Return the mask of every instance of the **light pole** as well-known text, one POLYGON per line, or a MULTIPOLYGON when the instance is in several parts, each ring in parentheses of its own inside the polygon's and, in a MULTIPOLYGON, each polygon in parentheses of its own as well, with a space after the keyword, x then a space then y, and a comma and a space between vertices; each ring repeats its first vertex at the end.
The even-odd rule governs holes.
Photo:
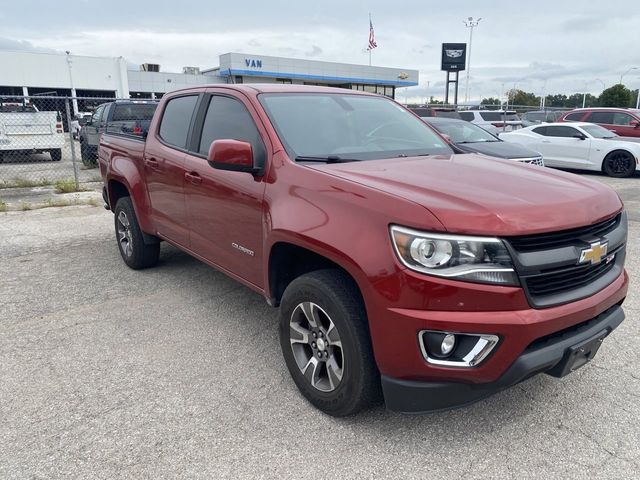
POLYGON ((468 49, 467 62, 466 74, 465 91, 465 103, 468 102, 469 94, 469 85, 470 69, 471 53, 472 43, 473 29, 480 23, 481 17, 474 21, 473 17, 468 17, 467 20, 464 20, 465 27, 470 29, 469 45, 468 49))
POLYGON ((72 59, 70 55, 70 51, 65 51, 66 55, 66 59, 68 67, 68 71, 70 84, 70 89, 72 100, 72 113, 75 117, 78 113, 78 104, 76 96, 76 91, 73 83, 72 66, 72 59))
POLYGON ((629 72, 633 70, 636 70, 640 67, 635 66, 633 67, 631 67, 622 74, 621 74, 620 78, 620 82, 618 83, 622 84, 623 81, 623 77, 629 73, 629 72))

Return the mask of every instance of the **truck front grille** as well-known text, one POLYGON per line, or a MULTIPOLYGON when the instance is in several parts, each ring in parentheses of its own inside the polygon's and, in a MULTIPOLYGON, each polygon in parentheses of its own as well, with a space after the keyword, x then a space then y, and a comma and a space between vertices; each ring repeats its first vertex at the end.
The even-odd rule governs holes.
POLYGON ((515 250, 522 252, 559 248, 576 244, 580 237, 591 237, 595 238, 602 237, 616 228, 619 224, 621 217, 621 213, 613 217, 593 225, 555 232, 507 238, 515 250))
POLYGON ((535 158, 530 158, 522 160, 519 161, 521 161, 528 164, 545 167, 544 166, 544 162, 542 157, 533 157, 535 158))
POLYGON ((525 279, 526 285, 530 294, 536 296, 540 296, 551 295, 579 288, 589 284, 603 276, 614 267, 614 261, 600 263, 596 265, 583 265, 561 269, 525 279))
POLYGON ((514 265, 530 304, 533 308, 545 308, 575 301, 595 294, 615 281, 623 272, 626 251, 627 225, 627 213, 623 212, 596 224, 555 232, 506 238, 504 240, 514 260, 514 265), (607 245, 607 255, 597 263, 580 263, 581 254, 597 241, 607 245))

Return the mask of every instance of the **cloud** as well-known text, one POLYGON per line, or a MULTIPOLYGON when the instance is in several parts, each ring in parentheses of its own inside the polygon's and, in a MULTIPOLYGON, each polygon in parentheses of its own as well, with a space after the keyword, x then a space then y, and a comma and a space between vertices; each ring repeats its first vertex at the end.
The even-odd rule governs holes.
POLYGON ((307 52, 305 52, 305 56, 308 57, 316 57, 322 54, 324 52, 323 51, 320 47, 316 45, 312 45, 312 47, 311 51, 307 52))
POLYGON ((35 45, 29 41, 23 40, 16 40, 16 39, 0 37, 0 50, 15 51, 35 52, 40 53, 64 53, 63 51, 45 47, 35 45))

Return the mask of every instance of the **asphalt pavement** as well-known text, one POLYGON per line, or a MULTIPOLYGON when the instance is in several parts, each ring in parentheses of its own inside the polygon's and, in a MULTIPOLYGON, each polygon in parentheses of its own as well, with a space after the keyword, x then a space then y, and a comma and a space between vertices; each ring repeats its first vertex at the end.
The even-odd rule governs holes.
POLYGON ((172 247, 163 244, 159 267, 133 272, 121 261, 114 238, 112 214, 99 207, 82 206, 0 213, 0 479, 96 478, 317 479, 410 478, 638 478, 640 467, 640 299, 640 178, 612 180, 599 175, 588 176, 612 185, 626 202, 631 222, 626 266, 632 279, 625 321, 605 342, 592 363, 560 380, 542 374, 470 407, 437 414, 408 416, 390 413, 381 406, 352 418, 334 419, 315 410, 298 394, 282 360, 277 335, 277 313, 257 294, 172 247))

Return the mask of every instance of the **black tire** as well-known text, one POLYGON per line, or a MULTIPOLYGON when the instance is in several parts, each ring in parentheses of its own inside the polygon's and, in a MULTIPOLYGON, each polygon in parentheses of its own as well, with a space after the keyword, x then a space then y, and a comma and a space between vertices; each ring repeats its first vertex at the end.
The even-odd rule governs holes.
POLYGON ((84 166, 88 167, 95 166, 97 162, 93 157, 88 146, 84 141, 80 140, 80 147, 81 159, 84 166))
POLYGON ((116 238, 120 253, 125 263, 132 269, 141 269, 151 267, 157 264, 159 258, 160 248, 160 243, 149 244, 145 244, 143 235, 138 223, 130 197, 122 197, 117 201, 114 212, 114 218, 116 238))
POLYGON ((632 176, 636 170, 636 160, 632 154, 623 150, 617 150, 609 153, 605 158, 603 162, 603 172, 609 176, 617 178, 622 178, 632 176))
POLYGON ((349 276, 338 270, 320 270, 297 277, 284 291, 280 308, 280 342, 286 364, 295 383, 302 394, 312 405, 327 414, 338 417, 355 414, 380 401, 381 391, 379 375, 373 355, 366 313, 358 288, 349 276), (305 330, 295 319, 308 319, 304 305, 320 307, 315 311, 320 324, 332 324, 336 327, 330 335, 325 332, 322 348, 312 340, 321 337, 322 328, 315 329, 308 323, 308 335, 301 334, 293 325, 300 329, 305 330), (305 365, 306 355, 311 363, 311 356, 317 363, 305 369, 306 377, 300 365, 305 365), (331 362, 334 367, 331 372, 340 370, 340 379, 330 373, 331 362), (324 367, 315 355, 325 355, 324 367), (318 373, 315 387, 309 378, 316 375, 316 368, 318 373), (338 357, 342 359, 341 369, 336 369, 340 364, 338 357), (301 338, 292 341, 297 335, 301 338), (318 337, 312 337, 316 332, 318 337))
POLYGON ((55 150, 51 150, 49 151, 50 155, 52 161, 57 161, 55 162, 61 161, 62 155, 62 151, 61 149, 57 149, 55 150))

